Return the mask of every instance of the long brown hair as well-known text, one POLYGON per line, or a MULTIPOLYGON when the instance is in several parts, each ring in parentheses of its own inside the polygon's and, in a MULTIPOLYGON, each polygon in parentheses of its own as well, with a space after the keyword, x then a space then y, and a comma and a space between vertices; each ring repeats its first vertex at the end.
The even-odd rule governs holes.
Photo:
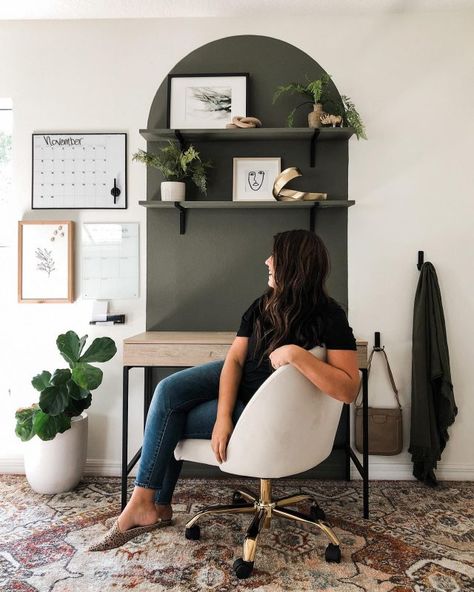
POLYGON ((256 355, 260 354, 260 361, 276 348, 287 343, 295 343, 306 349, 320 343, 324 320, 324 310, 330 301, 325 284, 330 268, 329 254, 321 238, 312 232, 304 230, 292 230, 275 234, 273 247, 274 287, 267 290, 260 302, 260 314, 256 320, 256 355))

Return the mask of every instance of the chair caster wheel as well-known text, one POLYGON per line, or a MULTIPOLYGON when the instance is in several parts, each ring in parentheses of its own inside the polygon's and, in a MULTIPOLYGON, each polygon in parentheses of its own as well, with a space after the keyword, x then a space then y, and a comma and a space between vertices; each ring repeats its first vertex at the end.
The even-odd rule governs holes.
POLYGON ((253 569, 254 562, 245 561, 241 558, 239 558, 234 562, 233 567, 234 571, 238 579, 244 579, 248 578, 251 574, 253 569))
POLYGON ((236 491, 233 495, 232 498, 232 504, 236 505, 243 504, 247 503, 245 499, 240 493, 236 491))
POLYGON ((325 558, 326 562, 331 562, 340 563, 341 558, 341 554, 340 547, 331 543, 327 546, 327 547, 325 551, 325 558))
POLYGON ((311 519, 324 521, 326 520, 326 516, 324 510, 318 506, 316 505, 312 505, 310 509, 310 515, 311 519))
POLYGON ((186 539, 193 540, 199 540, 200 538, 200 529, 199 525, 195 525, 193 526, 185 529, 185 535, 186 539))

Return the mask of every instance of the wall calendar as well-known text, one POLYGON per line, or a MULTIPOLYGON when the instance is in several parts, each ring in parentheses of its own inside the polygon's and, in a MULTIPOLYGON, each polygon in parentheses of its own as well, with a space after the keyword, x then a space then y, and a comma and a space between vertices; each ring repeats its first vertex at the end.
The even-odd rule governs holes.
POLYGON ((68 134, 46 133, 42 134, 34 133, 32 139, 32 209, 127 209, 126 169, 127 137, 125 133, 74 133, 68 134))

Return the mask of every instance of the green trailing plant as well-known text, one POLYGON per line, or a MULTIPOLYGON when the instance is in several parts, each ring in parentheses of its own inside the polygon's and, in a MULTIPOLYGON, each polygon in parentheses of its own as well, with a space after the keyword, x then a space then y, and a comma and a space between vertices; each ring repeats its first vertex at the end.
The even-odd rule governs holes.
POLYGON ((367 140, 365 126, 360 115, 351 99, 345 95, 342 95, 341 98, 343 103, 344 111, 344 117, 346 122, 348 126, 353 128, 358 139, 362 138, 367 140))
POLYGON ((71 427, 71 418, 79 415, 91 405, 92 397, 91 391, 96 389, 102 383, 103 371, 90 363, 102 363, 111 359, 117 351, 114 341, 108 337, 96 338, 84 353, 82 352, 88 336, 79 337, 73 330, 58 336, 56 343, 62 357, 68 362, 69 368, 58 369, 52 374, 48 371, 44 370, 32 379, 32 384, 35 389, 40 392, 39 402, 29 407, 18 409, 15 414, 16 422, 15 434, 23 441, 28 441, 36 435, 42 440, 52 440, 59 433, 63 433, 71 427))
POLYGON ((288 127, 293 127, 295 114, 297 109, 306 104, 313 104, 320 103, 324 106, 324 110, 335 115, 341 115, 346 126, 353 128, 358 139, 362 138, 367 140, 365 126, 360 115, 351 99, 345 95, 341 95, 340 100, 334 101, 328 90, 327 85, 331 78, 329 74, 324 74, 321 78, 311 81, 307 80, 306 84, 293 82, 286 85, 278 86, 273 96, 273 105, 282 95, 289 94, 299 94, 309 99, 301 103, 290 112, 287 118, 288 127))
POLYGON ((210 162, 203 162, 200 157, 199 153, 192 145, 183 152, 176 143, 168 140, 168 145, 161 149, 158 154, 155 154, 140 150, 133 155, 133 160, 144 163, 146 166, 150 166, 158 169, 162 174, 166 181, 184 181, 188 178, 194 183, 201 193, 206 194, 207 190, 207 169, 212 166, 210 162))

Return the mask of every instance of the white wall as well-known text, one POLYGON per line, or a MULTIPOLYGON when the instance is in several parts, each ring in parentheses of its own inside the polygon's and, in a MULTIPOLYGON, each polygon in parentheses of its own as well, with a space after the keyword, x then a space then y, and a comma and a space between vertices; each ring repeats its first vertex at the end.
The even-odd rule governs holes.
MULTIPOLYGON (((145 209, 136 204, 145 197, 145 168, 130 161, 131 153, 146 146, 137 129, 146 126, 149 107, 159 84, 176 62, 196 48, 218 38, 240 34, 260 34, 280 38, 303 49, 331 74, 339 89, 353 98, 367 124, 369 142, 350 141, 350 197, 358 204, 349 210, 349 317, 357 337, 372 344, 374 331, 379 331, 391 359, 405 409, 406 449, 408 440, 411 363, 411 335, 413 300, 419 274, 416 267, 418 249, 424 251, 437 270, 444 304, 451 359, 451 367, 459 413, 438 473, 439 478, 474 479, 474 435, 470 424, 474 409, 470 372, 474 312, 472 293, 472 208, 474 123, 471 115, 474 85, 472 64, 474 11, 452 13, 396 14, 344 18, 316 13, 314 19, 281 17, 254 20, 207 19, 14 22, 0 22, 0 96, 14 99, 14 199, 8 214, 12 231, 9 248, 0 249, 0 263, 4 279, 0 296, 2 314, 0 392, 2 404, 0 470, 21 470, 22 445, 14 435, 14 410, 36 400, 30 381, 36 372, 62 365, 55 347, 55 336, 69 329, 94 336, 108 333, 120 345, 116 358, 104 366, 105 378, 90 408, 89 471, 118 474, 121 438, 121 339, 145 330, 145 209), (91 303, 79 298, 73 305, 17 305, 16 221, 29 218, 86 221, 139 221, 141 225, 141 299, 113 302, 113 311, 127 313, 127 324, 101 330, 88 325, 91 303), (125 211, 30 211, 31 157, 31 133, 37 131, 126 131, 129 135, 129 210, 125 211)), ((405 452, 397 457, 372 459, 372 478, 411 478, 409 455, 405 452)), ((137 370, 132 382, 131 447, 139 446, 141 438, 141 376, 137 370)), ((371 379, 372 404, 391 404, 390 392, 380 360, 371 379)))

